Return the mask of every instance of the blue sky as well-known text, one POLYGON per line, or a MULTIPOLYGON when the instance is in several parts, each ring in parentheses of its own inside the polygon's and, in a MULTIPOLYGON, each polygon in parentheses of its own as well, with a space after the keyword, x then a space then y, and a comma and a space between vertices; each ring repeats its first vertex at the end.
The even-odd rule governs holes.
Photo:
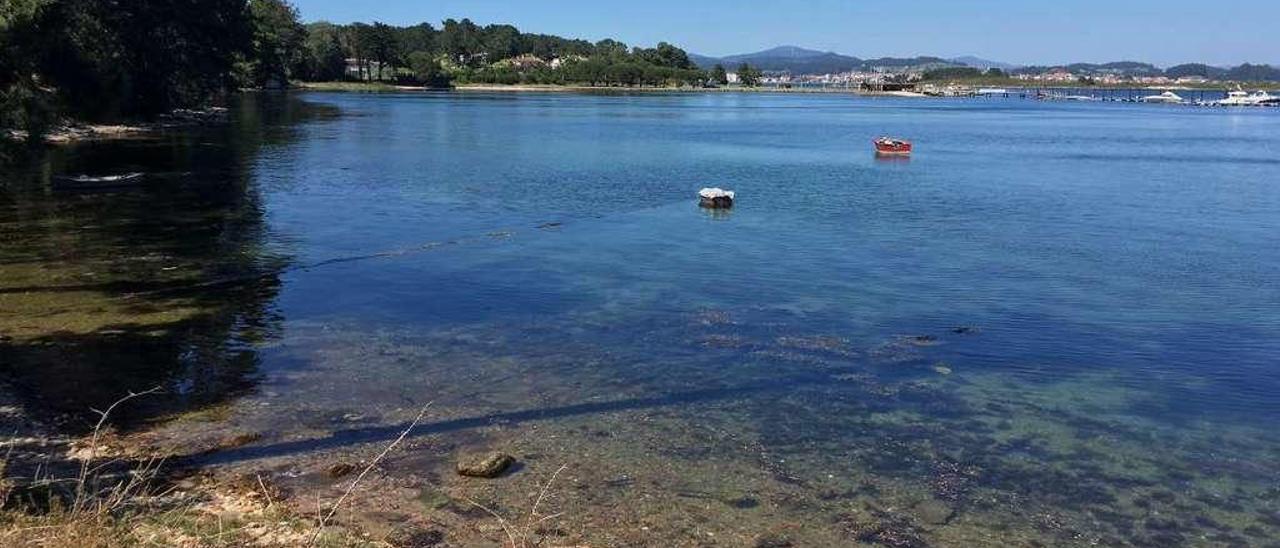
POLYGON ((337 22, 370 21, 404 24, 468 17, 480 24, 512 23, 524 31, 594 39, 613 37, 633 45, 650 45, 665 39, 701 55, 724 55, 755 51, 778 45, 796 45, 864 57, 924 55, 954 56, 969 55, 1022 64, 1142 60, 1166 66, 1187 61, 1225 65, 1243 62, 1280 62, 1280 2, 1268 0, 1061 0, 1046 2, 1034 0, 806 0, 789 2, 782 0, 562 0, 553 2, 530 0, 293 0, 307 21, 326 20, 337 22))

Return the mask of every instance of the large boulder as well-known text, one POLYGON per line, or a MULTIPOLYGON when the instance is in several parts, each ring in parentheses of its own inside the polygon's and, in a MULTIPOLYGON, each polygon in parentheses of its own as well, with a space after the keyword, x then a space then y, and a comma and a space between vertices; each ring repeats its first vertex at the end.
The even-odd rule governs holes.
POLYGON ((505 453, 495 452, 487 455, 475 456, 464 459, 458 463, 456 469, 458 473, 463 476, 479 478, 497 478, 515 463, 515 458, 505 453))

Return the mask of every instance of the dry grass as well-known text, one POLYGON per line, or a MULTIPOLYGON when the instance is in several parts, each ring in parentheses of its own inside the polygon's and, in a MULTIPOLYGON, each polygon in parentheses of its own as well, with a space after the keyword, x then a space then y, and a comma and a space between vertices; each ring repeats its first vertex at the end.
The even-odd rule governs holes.
POLYGON ((7 476, 13 445, 0 463, 0 502, 0 546, 112 548, 130 546, 288 546, 301 536, 281 527, 283 516, 266 516, 276 531, 265 531, 251 524, 206 512, 196 497, 176 495, 171 488, 158 488, 163 459, 147 459, 133 464, 114 459, 100 459, 101 446, 111 414, 128 401, 160 392, 158 388, 127 395, 98 413, 99 419, 88 438, 87 446, 73 457, 80 460, 75 477, 59 478, 48 463, 39 465, 32 477, 16 481, 7 476))
POLYGON ((130 546, 233 547, 246 546, 375 546, 384 544, 360 538, 350 531, 328 527, 357 485, 423 420, 430 405, 424 406, 412 424, 366 467, 325 514, 318 514, 314 523, 294 517, 277 506, 271 491, 259 475, 255 480, 264 500, 252 504, 261 508, 250 513, 227 511, 217 499, 225 498, 212 492, 196 495, 176 493, 172 488, 158 486, 163 459, 150 459, 131 464, 114 459, 99 459, 110 415, 131 400, 160 392, 159 388, 127 395, 98 413, 99 419, 87 440, 87 446, 77 454, 79 471, 71 478, 55 478, 47 466, 41 466, 33 477, 17 483, 6 476, 10 452, 0 462, 0 542, 0 546, 116 548, 130 546))
POLYGON ((530 510, 523 520, 511 520, 497 512, 473 500, 467 499, 467 502, 493 516, 498 522, 507 538, 508 544, 507 548, 531 548, 530 543, 535 533, 536 527, 545 522, 561 517, 564 513, 557 513, 545 516, 539 515, 539 508, 559 475, 566 469, 568 465, 562 465, 541 488, 538 496, 530 510))
MULTIPOLYGON (((131 523, 147 504, 163 497, 151 492, 151 487, 161 468, 162 459, 151 459, 135 464, 132 468, 120 470, 121 463, 114 460, 98 462, 99 444, 107 421, 113 411, 130 400, 157 393, 159 388, 127 395, 103 411, 96 411, 100 417, 92 432, 86 454, 81 460, 77 476, 70 480, 55 477, 48 467, 38 468, 34 476, 20 486, 6 477, 0 504, 0 544, 22 546, 118 546, 127 544, 131 523)), ((6 470, 12 453, 7 453, 3 465, 6 470)))
POLYGON ((366 466, 332 507, 327 514, 317 520, 315 531, 309 540, 309 545, 315 544, 328 523, 335 515, 346 500, 366 476, 392 451, 400 444, 421 421, 432 404, 428 403, 420 411, 418 415, 414 420, 400 435, 366 466))
MULTIPOLYGON (((366 477, 411 434, 424 419, 431 404, 424 406, 409 426, 369 462, 330 506, 317 501, 316 513, 311 520, 289 512, 260 475, 253 478, 253 496, 238 492, 230 496, 220 491, 232 488, 223 485, 180 492, 161 481, 162 458, 127 463, 118 459, 100 458, 110 416, 123 404, 159 392, 155 389, 128 395, 98 413, 99 419, 82 450, 76 453, 78 473, 72 473, 70 463, 62 467, 66 479, 57 479, 46 465, 32 478, 16 483, 7 478, 8 455, 0 455, 0 542, 0 546, 113 548, 139 546, 220 547, 261 546, 390 546, 387 541, 358 536, 355 531, 331 525, 366 477)), ((511 519, 471 499, 464 500, 494 517, 505 535, 505 548, 531 548, 539 544, 537 530, 544 523, 562 517, 561 512, 543 516, 540 512, 565 466, 558 468, 542 486, 528 514, 511 519)))

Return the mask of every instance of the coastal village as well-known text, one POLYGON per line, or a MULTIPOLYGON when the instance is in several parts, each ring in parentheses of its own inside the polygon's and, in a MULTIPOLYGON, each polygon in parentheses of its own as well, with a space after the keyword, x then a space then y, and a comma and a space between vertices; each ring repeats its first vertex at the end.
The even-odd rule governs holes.
MULTIPOLYGON (((1096 74, 1072 71, 1058 66, 1043 72, 1029 72, 1008 74, 1008 78, 1033 86, 1053 86, 1086 84, 1106 87, 1147 86, 1202 86, 1215 83, 1228 83, 1197 75, 1172 77, 1163 75, 1147 76, 1135 76, 1113 71, 1096 74)), ((793 75, 789 73, 766 74, 762 82, 771 85, 817 85, 854 86, 887 82, 918 82, 926 80, 930 72, 936 68, 914 66, 910 67, 882 67, 868 71, 851 71, 838 73, 793 75)), ((731 81, 736 81, 736 75, 730 74, 731 81)))

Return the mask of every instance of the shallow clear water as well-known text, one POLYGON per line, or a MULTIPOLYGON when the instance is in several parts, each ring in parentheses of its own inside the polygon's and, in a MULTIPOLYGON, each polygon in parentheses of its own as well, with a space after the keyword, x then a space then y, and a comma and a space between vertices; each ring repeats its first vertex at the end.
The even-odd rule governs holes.
POLYGON ((563 461, 578 469, 576 536, 609 544, 688 544, 788 537, 798 545, 862 542, 885 545, 1265 545, 1280 534, 1280 283, 1280 113, 1121 104, 1066 104, 1016 100, 907 100, 795 95, 322 94, 244 99, 226 129, 62 151, 0 186, 5 230, 0 297, 15 303, 0 325, 4 354, 39 405, 68 413, 127 390, 163 383, 170 395, 134 420, 228 403, 224 425, 263 433, 262 441, 208 457, 217 466, 296 466, 292 459, 389 441, 427 400, 439 413, 419 438, 448 444, 432 459, 400 462, 458 494, 443 462, 462 449, 515 447, 532 477, 563 461), (152 172, 143 186, 93 193, 57 187, 58 174, 152 172), (910 160, 878 160, 869 141, 882 133, 911 137, 918 151, 910 160), (733 188, 740 202, 730 213, 699 210, 693 196, 704 185, 733 188), (632 536, 650 514, 666 516, 632 536))

